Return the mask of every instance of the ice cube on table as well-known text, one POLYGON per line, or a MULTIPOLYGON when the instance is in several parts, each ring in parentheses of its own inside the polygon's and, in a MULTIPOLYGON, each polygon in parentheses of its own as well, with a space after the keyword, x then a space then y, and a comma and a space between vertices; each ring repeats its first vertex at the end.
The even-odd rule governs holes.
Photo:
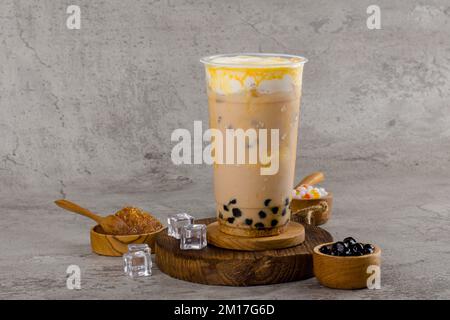
POLYGON ((131 277, 135 277, 150 276, 151 274, 152 263, 151 258, 151 248, 146 244, 129 244, 128 247, 128 252, 123 255, 124 272, 131 277))
POLYGON ((168 219, 168 235, 177 239, 181 239, 181 228, 194 222, 194 217, 193 217, 186 213, 177 213, 179 214, 174 214, 169 216, 168 219))
POLYGON ((190 249, 198 250, 202 249, 207 246, 207 233, 205 224, 193 224, 182 227, 181 234, 180 249, 185 250, 192 250, 190 249))

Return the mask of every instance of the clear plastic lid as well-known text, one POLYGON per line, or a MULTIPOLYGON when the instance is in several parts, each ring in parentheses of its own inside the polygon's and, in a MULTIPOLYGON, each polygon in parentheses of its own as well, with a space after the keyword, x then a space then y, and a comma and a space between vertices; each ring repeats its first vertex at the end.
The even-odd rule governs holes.
POLYGON ((231 68, 293 68, 298 67, 306 63, 308 60, 302 56, 283 54, 261 53, 242 53, 238 54, 223 54, 204 57, 199 60, 207 66, 231 68))

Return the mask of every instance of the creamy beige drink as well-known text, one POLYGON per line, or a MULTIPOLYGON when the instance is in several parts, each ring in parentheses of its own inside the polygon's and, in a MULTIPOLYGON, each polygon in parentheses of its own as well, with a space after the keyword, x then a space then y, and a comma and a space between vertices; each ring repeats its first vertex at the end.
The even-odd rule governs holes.
MULTIPOLYGON (((289 204, 291 197, 294 177, 303 65, 307 59, 298 56, 250 54, 251 55, 226 55, 214 56, 202 59, 206 69, 209 110, 210 128, 219 130, 224 137, 223 148, 216 144, 217 150, 213 150, 214 168, 214 187, 216 202, 216 211, 221 231, 230 234, 250 237, 275 235, 283 232, 290 218, 289 204), (231 138, 226 133, 232 130, 242 129, 246 131, 252 129, 257 132, 267 131, 267 143, 263 143, 262 135, 247 135, 245 142, 245 163, 229 163, 226 159, 227 150, 225 146, 231 138), (251 161, 251 153, 259 155, 256 162, 251 161), (267 145, 267 153, 261 152, 267 145), (217 156, 223 153, 223 161, 217 156), (279 145, 273 144, 275 138, 279 145)), ((237 154, 239 146, 237 142, 232 150, 237 154)))

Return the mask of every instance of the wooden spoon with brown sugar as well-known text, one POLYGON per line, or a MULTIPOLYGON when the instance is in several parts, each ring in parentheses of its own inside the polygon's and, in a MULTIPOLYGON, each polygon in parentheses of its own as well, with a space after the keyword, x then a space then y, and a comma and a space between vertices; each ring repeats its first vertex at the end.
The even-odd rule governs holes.
POLYGON ((118 235, 123 235, 128 234, 129 229, 127 224, 120 218, 115 215, 109 215, 105 217, 100 216, 70 201, 61 199, 62 200, 56 200, 55 204, 64 209, 90 218, 98 223, 107 234, 118 235))

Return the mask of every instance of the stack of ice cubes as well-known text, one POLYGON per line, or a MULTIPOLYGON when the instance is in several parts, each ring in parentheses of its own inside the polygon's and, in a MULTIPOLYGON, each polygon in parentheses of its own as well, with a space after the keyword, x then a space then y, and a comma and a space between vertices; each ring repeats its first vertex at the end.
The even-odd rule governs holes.
POLYGON ((177 239, 180 239, 180 249, 185 250, 192 250, 190 249, 198 250, 202 249, 207 246, 206 231, 206 224, 194 224, 194 217, 193 217, 186 213, 177 213, 179 214, 170 215, 168 218, 168 235, 177 239))

